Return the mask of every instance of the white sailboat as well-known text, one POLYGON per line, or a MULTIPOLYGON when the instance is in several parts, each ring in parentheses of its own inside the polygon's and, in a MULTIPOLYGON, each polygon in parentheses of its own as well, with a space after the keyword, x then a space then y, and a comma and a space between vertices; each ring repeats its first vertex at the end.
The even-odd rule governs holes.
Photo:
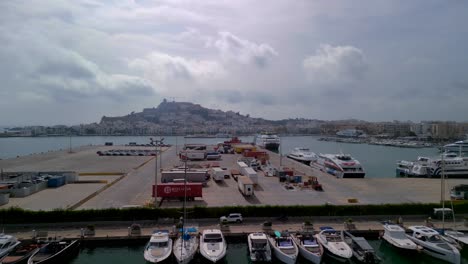
MULTIPOLYGON (((184 197, 183 210, 182 227, 180 230, 180 236, 176 240, 173 247, 173 253, 175 257, 178 264, 186 264, 190 262, 194 257, 198 249, 199 241, 197 235, 197 228, 193 227, 187 227, 186 220, 186 185, 184 185, 184 197)), ((185 162, 185 173, 187 169, 186 161, 185 162)), ((186 176, 184 181, 186 184, 186 176)))

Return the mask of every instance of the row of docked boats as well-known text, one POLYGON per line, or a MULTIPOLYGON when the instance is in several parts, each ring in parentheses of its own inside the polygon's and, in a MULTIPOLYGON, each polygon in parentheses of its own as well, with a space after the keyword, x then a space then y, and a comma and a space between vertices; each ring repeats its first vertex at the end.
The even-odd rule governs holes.
POLYGON ((360 162, 349 154, 316 154, 308 148, 300 147, 295 147, 287 156, 288 158, 310 165, 310 166, 321 170, 327 173, 335 176, 339 178, 365 178, 365 171, 360 162))
POLYGON ((421 252, 435 258, 451 263, 460 263, 460 258, 459 243, 467 244, 468 240, 465 235, 461 235, 455 231, 451 233, 447 231, 452 236, 443 235, 432 228, 425 226, 411 226, 406 230, 399 225, 386 223, 384 226, 384 232, 381 238, 397 249, 402 252, 411 254, 421 252))
POLYGON ((64 263, 78 254, 80 244, 79 240, 50 240, 25 243, 18 241, 16 237, 10 235, 0 234, 0 264, 55 264, 64 263))
MULTIPOLYGON (((292 233, 285 231, 282 232, 276 231, 271 235, 259 232, 248 234, 248 252, 250 261, 254 263, 263 262, 270 262, 275 258, 281 262, 289 264, 296 263, 299 254, 304 258, 313 263, 321 263, 323 255, 327 254, 336 260, 342 261, 346 261, 355 256, 357 260, 367 263, 376 263, 381 261, 372 248, 364 238, 351 236, 348 232, 334 230, 330 227, 324 227, 322 231, 316 234, 309 231, 292 233)), ((171 253, 173 253, 177 263, 190 263, 198 251, 204 259, 211 263, 221 262, 225 257, 227 250, 227 244, 222 232, 218 229, 209 229, 203 231, 198 241, 196 234, 186 238, 182 234, 173 244, 168 232, 156 231, 145 248, 144 257, 148 262, 155 263, 167 262, 172 264, 171 253)))

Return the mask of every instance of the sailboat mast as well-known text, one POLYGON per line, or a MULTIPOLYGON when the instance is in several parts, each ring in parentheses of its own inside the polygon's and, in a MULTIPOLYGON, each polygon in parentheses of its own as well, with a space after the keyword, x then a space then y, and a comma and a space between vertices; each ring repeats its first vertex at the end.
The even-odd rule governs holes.
POLYGON ((445 153, 443 153, 442 156, 442 162, 441 167, 442 165, 441 180, 441 185, 442 203, 442 228, 444 231, 445 227, 444 225, 445 221, 445 158, 444 160, 445 153))

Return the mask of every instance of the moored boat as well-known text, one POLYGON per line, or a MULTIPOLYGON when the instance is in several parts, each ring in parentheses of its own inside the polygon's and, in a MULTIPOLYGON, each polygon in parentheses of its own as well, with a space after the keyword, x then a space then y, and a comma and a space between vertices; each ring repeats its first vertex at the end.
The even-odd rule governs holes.
POLYGON ((351 248, 343 241, 342 231, 335 230, 330 227, 321 227, 321 232, 316 235, 317 240, 323 247, 326 253, 331 257, 336 260, 341 262, 345 262, 349 260, 353 255, 351 248))
POLYGON ((219 229, 208 229, 203 231, 200 240, 200 252, 202 256, 211 262, 215 263, 221 260, 225 257, 227 248, 227 244, 222 233, 219 229))
POLYGON ((39 252, 40 247, 44 246, 45 244, 34 243, 30 243, 28 244, 21 244, 11 251, 2 259, 0 261, 1 264, 26 264, 30 256, 34 255, 38 250, 39 252))
POLYGON ((276 151, 279 149, 280 145, 280 137, 277 135, 270 133, 261 133, 256 135, 254 140, 255 144, 263 148, 270 150, 276 151))
POLYGON ((172 250, 172 240, 169 236, 169 231, 165 230, 155 230, 151 236, 149 241, 146 245, 144 251, 144 257, 147 262, 154 263, 158 263, 168 259, 171 254, 172 250))
POLYGON ((263 233, 252 233, 248 235, 248 247, 250 260, 253 262, 271 262, 272 258, 271 249, 269 244, 268 241, 267 235, 263 233))
POLYGON ((320 263, 323 255, 323 249, 322 245, 318 243, 312 232, 305 232, 301 233, 291 234, 293 240, 296 244, 298 246, 299 252, 304 258, 316 264, 320 263))
POLYGON ((309 162, 316 161, 318 157, 318 156, 308 148, 300 147, 295 147, 287 156, 288 158, 304 163, 309 165, 311 163, 309 162))
POLYGON ((468 245, 468 234, 459 231, 453 230, 445 230, 445 232, 444 232, 446 236, 452 238, 464 247, 467 245, 468 245))
POLYGON ((198 249, 199 241, 196 233, 197 229, 194 227, 190 227, 181 229, 181 234, 174 243, 173 248, 173 253, 175 257, 178 264, 186 264, 190 262, 194 257, 198 249))
POLYGON ((456 248, 441 237, 438 232, 431 228, 424 226, 410 226, 409 229, 412 233, 406 236, 410 239, 415 243, 421 246, 424 253, 429 255, 435 258, 443 260, 450 263, 460 263, 460 253, 457 248, 456 248))
POLYGON ((420 247, 407 237, 404 229, 400 226, 399 225, 387 223, 383 225, 384 231, 384 232, 381 238, 388 243, 401 251, 414 253, 421 248, 420 247))
POLYGON ((397 161, 396 175, 406 177, 434 177, 439 178, 442 173, 442 167, 444 167, 444 173, 445 177, 450 178, 468 178, 468 157, 461 157, 454 153, 444 153, 440 156, 431 158, 427 157, 418 157, 416 161, 397 161), (443 162, 444 166, 441 166, 443 162))
POLYGON ((377 255, 375 251, 365 238, 361 237, 356 237, 350 233, 346 231, 343 232, 344 240, 350 247, 352 249, 353 255, 359 262, 372 264, 370 263, 377 263, 381 262, 381 260, 377 255))
POLYGON ((297 245, 293 242, 292 238, 288 232, 286 231, 283 232, 275 231, 275 237, 268 236, 268 240, 271 247, 273 251, 275 257, 284 263, 288 264, 292 264, 296 263, 299 252, 297 245))
POLYGON ((56 241, 52 241, 43 246, 34 254, 30 256, 27 263, 30 264, 61 264, 65 263, 73 257, 78 254, 79 250, 80 242, 79 240, 73 240, 69 241, 61 240, 56 241))
POLYGON ((4 256, 6 255, 21 243, 22 242, 18 241, 16 237, 10 235, 2 234, 4 233, 0 234, 0 259, 4 256))
POLYGON ((365 178, 365 172, 362 166, 358 160, 354 159, 351 155, 347 154, 319 154, 317 160, 310 163, 311 167, 317 167, 322 170, 326 172, 339 178, 365 178))

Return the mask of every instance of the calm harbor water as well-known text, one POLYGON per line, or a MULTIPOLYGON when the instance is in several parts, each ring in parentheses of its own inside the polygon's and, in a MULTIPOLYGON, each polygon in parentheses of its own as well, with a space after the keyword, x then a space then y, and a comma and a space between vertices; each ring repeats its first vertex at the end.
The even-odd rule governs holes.
MULTIPOLYGON (((139 246, 125 247, 110 247, 88 248, 82 250, 79 256, 69 263, 74 264, 126 264, 130 263, 135 264, 141 263, 142 264, 146 263, 143 257, 143 251, 144 245, 139 246)), ((397 263, 400 264, 439 264, 446 263, 421 253, 420 254, 416 253, 413 255, 403 255, 398 252, 387 244, 377 240, 378 241, 369 241, 383 261, 380 263, 387 264, 397 263)), ((229 264, 239 264, 250 263, 247 254, 247 243, 237 243, 235 244, 228 244, 228 251, 224 263, 229 264)), ((462 252, 462 263, 468 263, 468 258, 467 249, 462 252)), ((204 263, 202 257, 198 256, 192 263, 204 263)), ((296 262, 300 264, 311 263, 301 258, 296 262)), ((332 260, 327 258, 322 261, 322 263, 337 263, 332 260)), ((281 263, 278 260, 271 263, 281 263)))
MULTIPOLYGON (((343 153, 350 154, 361 162, 367 172, 366 177, 374 178, 377 177, 395 177, 395 164, 397 160, 414 160, 419 156, 435 156, 439 151, 435 148, 423 148, 419 149, 403 148, 363 144, 341 143, 325 141, 319 141, 319 136, 285 136, 281 138, 281 151, 285 156, 295 147, 307 147, 317 153, 343 153)), ((63 149, 68 149, 80 146, 93 145, 102 145, 106 142, 112 142, 116 145, 132 142, 136 142, 140 144, 145 144, 149 143, 149 136, 84 136, 80 137, 32 137, 0 138, 0 159, 12 158, 31 154, 63 149)), ((168 144, 200 143, 213 144, 227 140, 222 138, 189 138, 169 136, 164 136, 164 142, 168 144)), ((253 142, 253 136, 249 137, 240 137, 243 142, 253 142)))

